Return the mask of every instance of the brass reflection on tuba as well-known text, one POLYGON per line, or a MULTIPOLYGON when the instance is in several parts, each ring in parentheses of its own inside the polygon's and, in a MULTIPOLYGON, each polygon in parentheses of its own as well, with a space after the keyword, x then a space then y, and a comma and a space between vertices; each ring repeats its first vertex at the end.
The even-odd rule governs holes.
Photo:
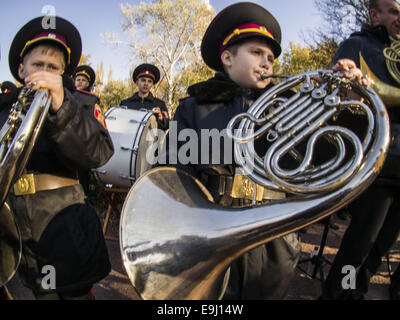
POLYGON ((130 190, 123 207, 120 224, 120 246, 125 268, 133 285, 143 299, 216 299, 222 296, 221 283, 227 269, 234 260, 247 251, 269 241, 309 225, 335 212, 353 200, 372 183, 382 167, 389 144, 389 121, 386 109, 379 97, 374 91, 342 77, 340 73, 324 70, 316 70, 289 77, 266 92, 244 113, 233 118, 228 125, 228 133, 233 140, 235 157, 250 180, 269 189, 287 192, 288 197, 265 205, 247 208, 233 209, 216 205, 206 188, 196 179, 182 171, 171 167, 158 167, 144 174, 130 190), (360 138, 348 128, 331 123, 344 110, 363 115, 368 123, 364 137, 360 138), (319 139, 326 141, 336 150, 336 155, 326 162, 315 164, 313 159, 319 139), (267 136, 271 145, 263 157, 255 153, 254 140, 267 136), (285 168, 280 165, 280 160, 288 154, 300 163, 297 168, 285 168), (356 91, 365 101, 344 100, 349 90, 356 91), (281 98, 280 94, 295 87, 300 88, 291 98, 281 98), (302 142, 307 146, 304 153, 299 152, 298 147, 302 142), (321 78, 322 82, 316 81, 315 77, 321 78))

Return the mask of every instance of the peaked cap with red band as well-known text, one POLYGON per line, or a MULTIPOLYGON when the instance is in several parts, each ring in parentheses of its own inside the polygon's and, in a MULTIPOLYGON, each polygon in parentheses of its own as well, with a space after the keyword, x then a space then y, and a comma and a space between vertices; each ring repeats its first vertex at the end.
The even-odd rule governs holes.
POLYGON ((227 7, 218 14, 212 21, 206 31, 201 44, 201 52, 204 62, 211 68, 217 71, 223 70, 222 62, 220 57, 223 50, 241 40, 248 38, 259 37, 265 39, 271 47, 276 59, 281 53, 281 32, 280 25, 271 13, 262 7, 256 4, 248 2, 240 2, 227 7))
POLYGON ((10 47, 9 56, 9 62, 10 70, 13 75, 19 82, 24 83, 23 79, 20 78, 18 74, 18 68, 24 56, 33 48, 40 44, 49 43, 57 45, 60 49, 64 51, 66 59, 66 64, 65 73, 71 76, 79 63, 81 57, 82 47, 81 38, 78 30, 68 21, 60 17, 55 17, 55 28, 44 29, 47 27, 45 22, 52 17, 39 17, 30 21, 21 28, 16 35, 10 47))
POLYGON ((74 80, 79 75, 86 77, 89 82, 89 88, 91 88, 92 87, 94 83, 96 78, 95 75, 95 71, 90 66, 86 65, 82 65, 77 67, 73 75, 74 80))
POLYGON ((133 75, 133 81, 135 82, 140 78, 144 76, 149 78, 153 80, 154 84, 155 84, 159 81, 160 77, 160 73, 159 69, 155 66, 151 64, 141 64, 134 70, 133 75))
POLYGON ((8 93, 13 91, 17 89, 16 85, 13 83, 9 81, 3 81, 5 82, 1 83, 0 84, 1 93, 8 93))

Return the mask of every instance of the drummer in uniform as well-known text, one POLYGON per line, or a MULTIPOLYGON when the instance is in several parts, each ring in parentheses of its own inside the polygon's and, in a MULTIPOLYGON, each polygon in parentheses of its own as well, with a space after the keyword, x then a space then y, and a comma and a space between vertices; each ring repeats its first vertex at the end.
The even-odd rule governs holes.
POLYGON ((134 70, 132 78, 134 82, 138 87, 138 91, 134 95, 120 103, 120 106, 125 106, 130 109, 145 109, 154 111, 157 117, 158 127, 163 130, 167 130, 169 126, 169 115, 167 107, 163 101, 153 96, 151 92, 150 92, 153 87, 160 79, 160 72, 158 68, 151 64, 141 64, 134 70))

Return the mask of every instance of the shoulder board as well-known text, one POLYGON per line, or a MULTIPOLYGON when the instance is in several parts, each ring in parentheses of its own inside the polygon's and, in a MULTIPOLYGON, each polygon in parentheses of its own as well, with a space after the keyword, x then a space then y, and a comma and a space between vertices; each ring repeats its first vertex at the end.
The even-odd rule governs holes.
POLYGON ((158 98, 154 97, 154 100, 165 103, 164 101, 158 98))
POLYGON ((179 102, 182 102, 192 97, 190 96, 185 96, 187 97, 182 97, 184 98, 179 99, 179 102))
POLYGON ((97 97, 97 96, 90 92, 84 90, 78 89, 76 87, 76 91, 81 92, 81 93, 97 97))
POLYGON ((355 31, 357 32, 353 32, 350 36, 350 37, 361 36, 368 36, 368 33, 361 31, 355 31))

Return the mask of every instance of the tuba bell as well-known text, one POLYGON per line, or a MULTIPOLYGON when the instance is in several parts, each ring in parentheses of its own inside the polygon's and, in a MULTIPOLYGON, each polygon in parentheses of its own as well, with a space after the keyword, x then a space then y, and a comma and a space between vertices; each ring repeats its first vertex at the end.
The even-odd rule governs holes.
POLYGON ((172 167, 158 167, 147 172, 133 185, 128 194, 122 210, 120 224, 120 247, 124 265, 131 282, 142 299, 217 299, 222 297, 221 283, 230 264, 244 253, 260 245, 323 219, 348 204, 369 186, 382 168, 389 145, 389 120, 385 106, 375 91, 345 78, 339 73, 326 70, 316 70, 289 77, 266 92, 245 113, 237 115, 229 122, 227 131, 234 143, 235 159, 250 180, 269 189, 287 193, 289 197, 258 206, 243 208, 227 208, 215 204, 211 195, 201 182, 183 171, 172 167), (362 139, 348 128, 334 122, 344 111, 363 116, 368 121, 362 139), (322 163, 313 161, 320 141, 327 142, 337 153, 330 159, 322 163), (254 141, 266 136, 271 145, 263 157, 255 153, 254 141), (286 155, 298 160, 297 168, 287 168, 281 165, 281 161, 286 155), (358 93, 364 100, 345 100, 350 90, 358 93), (289 98, 282 98, 281 93, 298 88, 297 92, 289 98), (302 143, 306 146, 303 153, 299 147, 302 143))
POLYGON ((6 200, 10 189, 22 174, 39 134, 51 104, 51 99, 47 90, 34 91, 24 87, 20 93, 17 102, 15 102, 10 110, 8 118, 0 131, 0 237, 0 287, 12 278, 16 271, 21 257, 22 244, 17 224, 13 213, 9 205, 6 200))

